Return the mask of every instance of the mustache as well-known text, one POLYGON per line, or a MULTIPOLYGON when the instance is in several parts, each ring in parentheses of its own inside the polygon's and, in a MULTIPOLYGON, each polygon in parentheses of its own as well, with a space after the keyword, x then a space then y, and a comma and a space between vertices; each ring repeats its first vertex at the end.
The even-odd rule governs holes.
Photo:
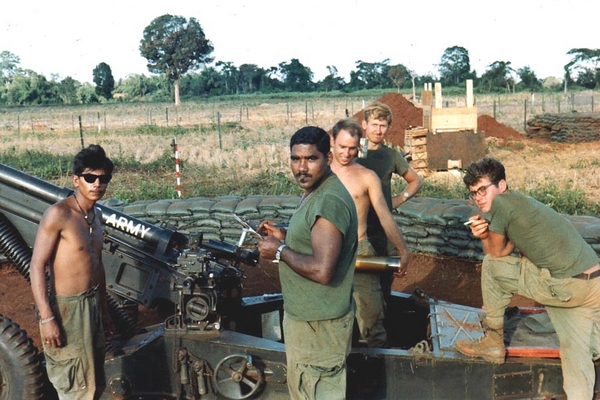
POLYGON ((294 177, 299 178, 305 177, 307 178, 311 178, 312 176, 312 174, 311 174, 300 172, 294 175, 296 176, 294 177))

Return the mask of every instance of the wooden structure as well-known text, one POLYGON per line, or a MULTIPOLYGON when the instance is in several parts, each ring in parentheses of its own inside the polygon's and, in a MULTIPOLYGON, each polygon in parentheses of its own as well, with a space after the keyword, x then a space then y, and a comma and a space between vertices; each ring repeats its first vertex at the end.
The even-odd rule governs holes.
POLYGON ((411 156, 411 165, 418 173, 425 174, 431 170, 461 169, 472 162, 482 158, 485 154, 484 134, 477 131, 477 108, 474 103, 472 80, 466 80, 466 98, 465 107, 443 107, 441 83, 435 83, 435 97, 431 89, 431 84, 426 84, 422 94, 423 120, 423 126, 405 130, 405 152, 411 156))

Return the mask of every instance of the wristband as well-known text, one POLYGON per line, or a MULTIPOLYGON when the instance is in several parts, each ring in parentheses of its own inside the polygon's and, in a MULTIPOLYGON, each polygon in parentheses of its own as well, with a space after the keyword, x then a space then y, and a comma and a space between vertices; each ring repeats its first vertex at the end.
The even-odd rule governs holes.
POLYGON ((275 260, 272 261, 275 263, 279 263, 281 259, 281 255, 282 251, 285 247, 287 247, 285 243, 283 244, 281 244, 277 250, 275 256, 275 260))
POLYGON ((41 319, 40 322, 42 324, 48 323, 49 322, 55 319, 55 316, 53 315, 50 317, 45 319, 41 319))

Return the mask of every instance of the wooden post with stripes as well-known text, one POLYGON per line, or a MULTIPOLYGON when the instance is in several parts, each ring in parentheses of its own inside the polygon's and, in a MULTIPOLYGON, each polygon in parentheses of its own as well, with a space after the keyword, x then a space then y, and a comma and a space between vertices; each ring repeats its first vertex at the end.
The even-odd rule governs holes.
POLYGON ((181 190, 180 171, 179 160, 178 151, 178 147, 175 138, 173 138, 172 145, 174 151, 175 159, 176 173, 177 193, 179 198, 181 198, 181 190))

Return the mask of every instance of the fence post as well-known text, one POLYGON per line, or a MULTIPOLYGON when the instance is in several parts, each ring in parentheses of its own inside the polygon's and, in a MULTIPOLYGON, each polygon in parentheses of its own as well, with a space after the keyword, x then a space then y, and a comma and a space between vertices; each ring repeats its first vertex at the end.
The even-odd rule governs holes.
POLYGON ((571 93, 571 111, 574 111, 575 110, 574 101, 574 93, 571 93))
POLYGON ((524 132, 527 132, 527 99, 524 99, 524 115, 523 128, 524 132))
POLYGON ((83 134, 82 121, 80 114, 78 117, 79 123, 80 137, 82 149, 85 147, 84 144, 83 134))
POLYGON ((308 101, 305 101, 305 122, 307 126, 308 124, 308 101))
POLYGON ((101 131, 101 125, 100 112, 98 112, 97 115, 97 130, 99 134, 101 131))
POLYGON ((545 112, 545 96, 542 96, 542 112, 545 112))
POLYGON ((168 106, 165 111, 166 117, 166 125, 168 128, 169 124, 169 119, 168 106))
POLYGON ((179 162, 178 147, 175 138, 173 138, 172 142, 172 146, 174 151, 176 170, 176 181, 178 197, 181 198, 181 188, 180 171, 179 162))
POLYGON ((221 131, 221 126, 220 113, 221 112, 217 111, 217 117, 218 133, 219 145, 219 149, 222 150, 222 146, 221 131))

